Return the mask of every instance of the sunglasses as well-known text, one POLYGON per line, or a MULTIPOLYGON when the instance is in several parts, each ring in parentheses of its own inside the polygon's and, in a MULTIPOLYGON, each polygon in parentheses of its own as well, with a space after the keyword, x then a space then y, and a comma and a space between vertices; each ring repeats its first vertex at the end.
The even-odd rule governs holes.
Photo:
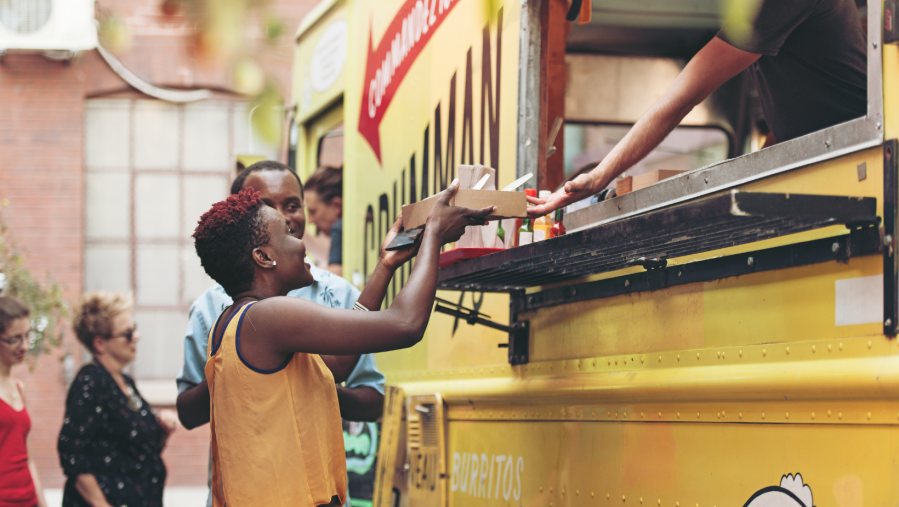
POLYGON ((137 330, 137 326, 136 324, 126 331, 122 333, 118 334, 106 335, 105 338, 110 339, 120 337, 124 337, 130 344, 133 340, 134 334, 137 330))

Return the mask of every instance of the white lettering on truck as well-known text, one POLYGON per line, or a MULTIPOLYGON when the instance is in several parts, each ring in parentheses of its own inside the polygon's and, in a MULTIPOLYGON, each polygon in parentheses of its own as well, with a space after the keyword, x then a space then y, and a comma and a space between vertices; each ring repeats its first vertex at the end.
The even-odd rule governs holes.
POLYGON ((519 500, 521 496, 521 476, 524 471, 524 457, 514 457, 510 455, 492 455, 488 456, 484 453, 463 453, 455 452, 453 456, 453 462, 450 480, 451 491, 465 492, 470 496, 477 498, 510 500, 510 497, 519 500))

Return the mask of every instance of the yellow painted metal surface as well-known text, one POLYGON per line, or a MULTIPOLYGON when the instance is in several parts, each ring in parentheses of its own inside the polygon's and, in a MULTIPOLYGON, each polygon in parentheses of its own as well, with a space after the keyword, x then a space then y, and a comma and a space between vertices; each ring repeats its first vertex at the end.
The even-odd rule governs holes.
MULTIPOLYGON (((451 0, 419 2, 407 0, 349 3, 350 45, 345 96, 344 272, 368 277, 374 269, 379 243, 405 203, 416 202, 442 190, 451 182, 457 164, 481 163, 496 167, 499 187, 515 179, 517 144, 520 1, 451 0)), ((396 275, 396 290, 402 285, 408 273, 396 275)))
MULTIPOLYGON (((837 287, 842 281, 882 276, 882 257, 872 255, 841 262, 829 262, 554 307, 519 316, 531 320, 530 364, 513 367, 502 361, 485 361, 476 354, 423 355, 388 374, 410 394, 439 392, 447 403, 448 431, 449 505, 628 505, 717 505, 791 505, 793 492, 812 491, 814 506, 891 505, 899 502, 899 490, 889 485, 896 472, 892 456, 899 441, 899 359, 899 343, 882 335, 882 322, 837 325, 837 287)), ((749 184, 751 190, 869 196, 878 199, 878 213, 882 213, 882 150, 875 148, 749 184), (858 182, 857 164, 867 163, 868 179, 858 182)), ((831 228, 672 260, 672 265, 847 233, 844 227, 831 228)), ((432 340, 428 349, 476 350, 484 344, 457 332, 451 345, 432 340)), ((638 268, 593 277, 625 276, 638 268)), ((865 300, 870 304, 883 305, 877 293, 865 300)))
POLYGON ((894 139, 899 138, 899 43, 888 44, 883 46, 883 66, 884 80, 883 84, 884 96, 884 111, 885 127, 884 131, 886 139, 894 139))
POLYGON ((387 385, 385 389, 384 398, 384 408, 381 419, 380 442, 377 457, 377 463, 374 494, 372 500, 373 507, 397 507, 395 488, 405 490, 406 478, 405 464, 406 460, 406 438, 407 430, 405 422, 405 393, 400 387, 387 385))
POLYGON ((297 150, 298 167, 296 169, 303 182, 319 167, 318 156, 319 141, 327 134, 335 129, 339 129, 343 122, 343 105, 339 102, 320 112, 314 119, 300 125, 298 135, 302 142, 298 144, 307 148, 297 150))
POLYGON ((341 98, 345 90, 346 76, 348 34, 347 1, 340 0, 324 2, 318 7, 314 17, 308 23, 304 19, 304 25, 298 34, 293 69, 293 96, 292 101, 296 108, 295 118, 298 123, 304 124, 341 98))
MULTIPOLYGON (((874 255, 626 295, 538 310, 518 317, 531 320, 530 364, 512 367, 499 344, 507 342, 506 334, 440 314, 433 315, 424 341, 410 349, 377 355, 388 382, 403 387, 388 392, 375 506, 494 505, 574 506, 587 505, 850 507, 899 504, 896 457, 899 451, 899 341, 885 337, 877 319, 848 325, 839 321, 838 285, 849 280, 873 280, 882 275, 882 257, 874 255), (418 406, 441 412, 441 424, 423 432, 418 406)), ((403 204, 436 193, 448 179, 447 164, 490 161, 489 110, 481 107, 487 92, 496 97, 500 185, 514 178, 517 137, 520 2, 436 1, 437 7, 453 5, 395 86, 395 97, 377 127, 379 154, 364 130, 365 87, 371 85, 370 57, 390 34, 391 25, 414 1, 331 2, 299 35, 296 74, 310 57, 316 33, 334 17, 343 16, 349 25, 347 66, 333 92, 312 98, 302 109, 303 79, 295 79, 295 97, 302 126, 301 175, 314 169, 313 149, 325 131, 343 123, 345 134, 345 274, 369 275, 377 257, 377 243, 403 204), (490 90, 485 89, 484 68, 491 68, 490 90), (467 80, 473 82, 469 110, 466 105, 467 80)), ((878 215, 883 214, 883 152, 878 146, 743 185, 742 190, 876 197, 878 215), (859 182, 857 166, 866 163, 867 177, 859 182)), ((899 138, 899 45, 883 46, 885 138, 899 138)), ((848 233, 837 226, 670 260, 670 266, 848 233)), ((508 322, 508 296, 440 291, 438 296, 479 310, 499 322, 508 322)), ((643 270, 632 268, 569 283, 623 276, 643 270)), ((866 305, 883 305, 880 294, 860 294, 866 305)), ((409 275, 406 269, 392 284, 389 300, 409 275)))
POLYGON ((893 479, 898 471, 895 457, 899 451, 899 431, 889 426, 821 426, 801 424, 741 424, 614 422, 462 422, 450 424, 449 447, 452 464, 450 505, 595 506, 626 505, 647 506, 802 506, 779 489, 757 503, 747 502, 764 489, 782 485, 783 476, 790 475, 787 486, 802 497, 809 495, 815 506, 860 507, 864 505, 895 505, 898 495, 893 479))
POLYGON ((673 287, 647 293, 637 293, 549 308, 521 316, 532 321, 531 361, 539 361, 608 355, 632 352, 649 353, 659 351, 681 350, 873 335, 880 335, 882 326, 878 323, 844 326, 835 326, 835 285, 837 280, 882 274, 882 259, 872 256, 851 260, 847 265, 835 262, 673 287))
MULTIPOLYGON (((470 326, 463 320, 443 314, 433 313, 424 339, 418 344, 408 349, 377 354, 378 368, 393 373, 412 371, 444 371, 452 368, 501 366, 508 363, 507 349, 499 348, 497 344, 509 342, 507 334, 482 326, 470 326)), ((446 291, 438 291, 437 296, 454 302, 459 302, 469 308, 475 308, 499 322, 508 322, 509 311, 508 306, 509 297, 503 294, 465 293, 446 291)))

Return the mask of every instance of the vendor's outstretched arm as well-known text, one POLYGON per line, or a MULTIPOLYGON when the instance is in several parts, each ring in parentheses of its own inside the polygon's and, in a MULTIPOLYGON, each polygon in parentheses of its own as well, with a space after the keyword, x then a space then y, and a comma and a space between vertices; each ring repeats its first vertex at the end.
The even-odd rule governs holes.
POLYGON ((740 50, 717 37, 715 37, 695 55, 667 90, 644 114, 627 134, 593 170, 578 177, 550 196, 543 199, 528 197, 529 201, 538 205, 529 208, 529 215, 535 217, 547 214, 554 210, 590 196, 602 190, 619 175, 643 159, 665 139, 692 109, 710 95, 713 91, 757 60, 761 55, 740 50))

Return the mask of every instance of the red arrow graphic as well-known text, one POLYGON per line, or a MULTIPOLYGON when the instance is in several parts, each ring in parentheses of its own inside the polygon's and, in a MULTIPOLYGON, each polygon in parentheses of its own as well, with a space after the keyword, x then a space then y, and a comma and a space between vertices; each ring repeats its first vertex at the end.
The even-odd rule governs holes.
POLYGON ((385 112, 394 98, 396 91, 416 59, 449 12, 460 0, 406 0, 388 27, 377 48, 373 50, 373 34, 370 26, 369 43, 358 130, 369 143, 380 165, 381 159, 379 128, 385 112))

